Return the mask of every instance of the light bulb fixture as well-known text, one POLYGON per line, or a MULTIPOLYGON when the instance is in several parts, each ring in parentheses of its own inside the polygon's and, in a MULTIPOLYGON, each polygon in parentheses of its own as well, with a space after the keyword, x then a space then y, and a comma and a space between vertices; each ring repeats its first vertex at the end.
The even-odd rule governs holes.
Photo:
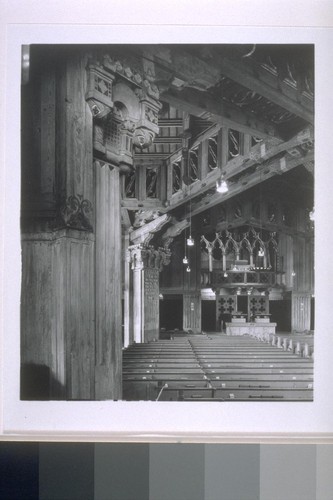
POLYGON ((229 189, 228 185, 226 181, 223 177, 223 174, 220 179, 216 183, 216 191, 221 194, 226 193, 230 190, 229 189))
POLYGON ((159 293, 159 299, 162 300, 164 299, 164 297, 162 293, 159 293))
POLYGON ((182 262, 184 263, 182 264, 188 264, 188 259, 186 255, 185 255, 182 262))
POLYGON ((223 276, 226 278, 228 277, 228 275, 226 271, 225 271, 223 276))
POLYGON ((191 204, 191 196, 189 191, 190 198, 189 205, 189 236, 186 241, 187 241, 187 246, 194 246, 194 239, 192 238, 191 231, 192 227, 191 204))
POLYGON ((293 270, 291 274, 292 277, 295 277, 296 276, 296 272, 293 270))
POLYGON ((191 235, 187 238, 187 246, 194 246, 194 241, 191 235))
POLYGON ((189 266, 187 266, 186 271, 186 272, 190 273, 188 272, 191 272, 191 270, 189 266))

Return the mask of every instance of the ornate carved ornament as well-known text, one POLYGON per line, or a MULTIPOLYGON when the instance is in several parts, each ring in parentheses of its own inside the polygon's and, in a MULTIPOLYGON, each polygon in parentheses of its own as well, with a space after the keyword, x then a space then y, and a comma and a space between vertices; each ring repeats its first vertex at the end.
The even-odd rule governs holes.
POLYGON ((161 248, 156 249, 152 246, 143 244, 137 244, 129 247, 127 253, 127 260, 131 265, 131 270, 153 269, 162 270, 164 265, 168 265, 170 263, 171 255, 171 251, 161 248))
POLYGON ((81 230, 92 231, 93 229, 91 221, 93 210, 92 204, 88 199, 84 199, 82 195, 70 195, 64 202, 61 207, 60 212, 62 220, 66 227, 81 230))
POLYGON ((160 216, 159 212, 155 210, 138 210, 135 215, 135 220, 133 224, 134 227, 136 228, 144 226, 146 223, 156 219, 160 216))
POLYGON ((259 232, 257 232, 251 227, 248 231, 242 234, 240 238, 237 237, 227 230, 215 234, 215 238, 212 242, 207 240, 204 235, 201 236, 201 240, 209 254, 216 248, 219 248, 224 255, 233 250, 235 254, 239 254, 242 248, 246 249, 250 254, 254 254, 255 250, 262 249, 266 254, 270 245, 277 254, 278 252, 278 245, 275 232, 271 232, 265 242, 259 232))
POLYGON ((162 106, 158 100, 159 96, 158 89, 154 82, 154 69, 151 64, 146 66, 144 74, 137 69, 133 69, 128 64, 117 57, 112 58, 111 55, 105 55, 102 62, 95 61, 88 65, 88 87, 86 98, 95 119, 94 130, 94 147, 105 155, 110 148, 112 153, 120 156, 129 155, 125 162, 132 164, 132 150, 133 144, 141 149, 148 148, 152 143, 159 130, 158 123, 158 113, 162 106), (113 108, 112 118, 107 120, 108 124, 100 121, 109 115, 113 108), (109 136, 112 128, 111 140, 107 141, 105 136, 109 136), (121 84, 117 91, 117 83, 121 84))
POLYGON ((135 58, 122 57, 121 55, 112 55, 108 54, 103 57, 102 63, 105 69, 123 78, 137 87, 142 88, 145 94, 155 99, 159 99, 159 90, 155 82, 155 74, 153 64, 144 63, 141 65, 138 64, 138 60, 135 58))
POLYGON ((94 118, 101 119, 106 117, 113 107, 113 94, 112 87, 114 79, 114 75, 108 73, 96 64, 91 63, 88 67, 88 77, 86 99, 92 112, 94 118))

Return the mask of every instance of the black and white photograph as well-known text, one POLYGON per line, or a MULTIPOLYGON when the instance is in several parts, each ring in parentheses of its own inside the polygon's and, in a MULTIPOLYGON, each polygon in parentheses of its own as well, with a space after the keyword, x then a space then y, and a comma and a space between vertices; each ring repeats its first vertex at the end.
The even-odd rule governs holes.
POLYGON ((58 44, 22 44, 21 93, 21 195, 20 218, 22 263, 20 317, 20 400, 25 401, 126 401, 230 403, 237 402, 312 402, 314 397, 315 310, 314 95, 315 71, 315 44, 92 44, 58 44))

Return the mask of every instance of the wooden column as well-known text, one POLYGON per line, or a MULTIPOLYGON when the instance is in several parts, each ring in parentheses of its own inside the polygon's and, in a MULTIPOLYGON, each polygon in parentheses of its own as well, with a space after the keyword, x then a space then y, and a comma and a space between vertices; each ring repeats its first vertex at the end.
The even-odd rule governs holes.
POLYGON ((124 236, 123 252, 124 260, 124 270, 123 287, 124 285, 123 294, 124 307, 123 316, 123 331, 124 333, 123 346, 127 348, 130 344, 130 283, 130 279, 129 258, 128 254, 129 240, 129 235, 127 230, 124 236))
POLYGON ((133 269, 133 338, 134 342, 139 343, 143 342, 143 331, 142 308, 142 297, 143 293, 142 286, 142 272, 143 266, 142 262, 136 262, 135 266, 131 269, 133 269))
POLYGON ((133 273, 133 329, 135 342, 148 342, 158 338, 159 334, 159 275, 163 265, 168 265, 170 256, 169 252, 163 249, 156 250, 152 247, 141 244, 137 244, 129 247, 131 266, 133 273))
MULTIPOLYGON (((25 172, 25 162, 27 157, 30 171, 28 177, 23 175, 24 208, 29 207, 27 211, 23 210, 22 258, 23 262, 21 316, 21 343, 23 382, 26 371, 30 373, 32 382, 27 391, 32 391, 32 399, 94 399, 94 354, 95 350, 94 315, 94 250, 93 217, 92 124, 91 112, 85 101, 86 81, 86 57, 69 55, 56 63, 49 60, 50 55, 45 53, 45 59, 38 70, 38 84, 33 77, 35 106, 40 118, 34 122, 28 150, 25 141, 22 153, 22 171, 25 172), (34 178, 34 190, 29 190, 30 178, 34 178)), ((25 136, 29 125, 27 116, 24 124, 25 136)))
POLYGON ((121 326, 121 245, 120 199, 119 170, 108 163, 96 161, 95 166, 96 198, 96 249, 95 253, 96 291, 96 357, 95 390, 97 399, 121 399, 121 355, 122 351, 121 326))

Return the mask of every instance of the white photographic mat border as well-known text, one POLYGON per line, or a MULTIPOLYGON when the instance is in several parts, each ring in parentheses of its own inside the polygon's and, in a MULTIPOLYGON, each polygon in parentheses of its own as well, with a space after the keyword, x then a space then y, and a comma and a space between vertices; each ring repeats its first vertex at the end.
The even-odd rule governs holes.
POLYGON ((4 213, 2 219, 2 228, 4 236, 2 366, 2 433, 6 438, 33 439, 71 439, 125 441, 234 441, 302 439, 329 440, 333 437, 333 386, 332 381, 333 337, 330 280, 333 276, 330 260, 330 250, 333 246, 330 206, 333 178, 330 154, 332 150, 331 119, 333 115, 330 84, 333 80, 331 49, 333 45, 333 31, 325 28, 284 28, 200 26, 160 26, 150 29, 145 26, 93 26, 31 25, 8 25, 6 47, 5 120, 1 122, 5 132, 4 195, 4 213), (21 260, 19 219, 20 215, 20 101, 21 45, 35 43, 171 43, 315 43, 315 79, 316 104, 315 115, 315 198, 316 220, 315 260, 316 292, 314 403, 244 403, 240 402, 222 403, 113 402, 109 401, 87 402, 32 402, 19 400, 20 340, 19 306, 20 298, 21 260))

